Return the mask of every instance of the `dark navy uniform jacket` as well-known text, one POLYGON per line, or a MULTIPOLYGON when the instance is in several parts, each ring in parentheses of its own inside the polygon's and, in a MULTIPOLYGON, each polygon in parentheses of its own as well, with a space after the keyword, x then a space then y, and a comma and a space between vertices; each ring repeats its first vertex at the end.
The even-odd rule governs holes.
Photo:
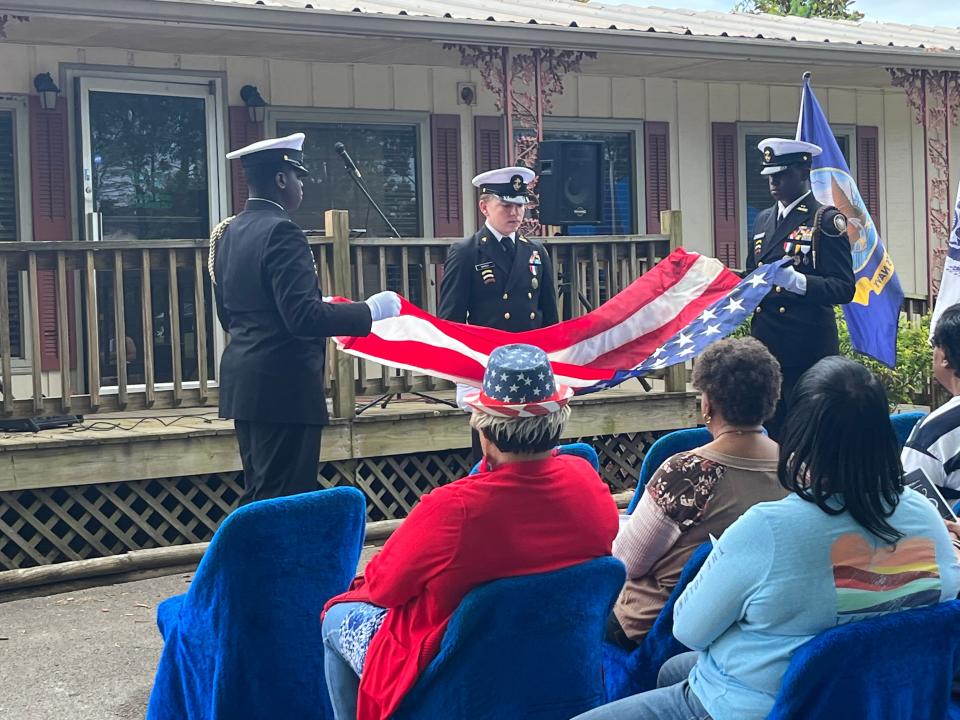
POLYGON ((441 283, 438 316, 444 319, 515 332, 527 331, 558 323, 557 297, 551 261, 542 242, 519 235, 512 263, 497 237, 485 225, 477 234, 454 243, 449 249, 441 283))
POLYGON ((748 272, 763 264, 781 259, 785 256, 784 244, 794 230, 803 227, 811 227, 820 208, 825 207, 820 220, 820 233, 815 242, 816 253, 805 253, 794 267, 807 276, 807 293, 801 296, 775 286, 756 310, 752 320, 752 335, 763 342, 785 368, 808 368, 824 357, 839 353, 838 333, 833 306, 851 302, 855 292, 855 280, 845 218, 836 208, 821 205, 811 193, 795 206, 778 227, 776 223, 778 206, 769 207, 758 214, 748 251, 747 268, 748 272))
POLYGON ((217 283, 214 291, 219 321, 231 337, 221 359, 219 383, 220 417, 271 423, 325 425, 328 421, 324 390, 325 343, 328 336, 362 336, 370 333, 372 316, 366 303, 334 304, 323 302, 314 263, 305 234, 279 205, 266 200, 249 199, 243 211, 234 218, 216 246, 214 273, 217 283))

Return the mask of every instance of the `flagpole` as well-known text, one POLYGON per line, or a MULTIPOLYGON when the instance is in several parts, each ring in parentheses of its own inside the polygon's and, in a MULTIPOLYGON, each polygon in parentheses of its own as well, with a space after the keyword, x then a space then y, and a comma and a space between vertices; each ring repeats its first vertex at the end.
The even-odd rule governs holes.
POLYGON ((812 73, 810 71, 806 71, 802 74, 803 86, 801 96, 800 111, 798 115, 798 120, 795 138, 797 140, 802 140, 802 126, 806 96, 809 88, 809 82, 812 77, 812 73))

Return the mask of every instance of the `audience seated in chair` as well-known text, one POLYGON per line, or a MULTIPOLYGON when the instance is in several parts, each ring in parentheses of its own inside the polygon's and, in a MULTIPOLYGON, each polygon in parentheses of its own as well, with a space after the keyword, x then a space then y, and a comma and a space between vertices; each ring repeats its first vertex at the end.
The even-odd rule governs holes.
POLYGON ((947 307, 936 324, 931 342, 933 346, 933 373, 935 378, 952 396, 951 400, 931 413, 915 427, 903 449, 901 458, 906 475, 922 473, 934 484, 951 504, 960 498, 960 304, 947 307))
MULTIPOLYGON (((889 419, 886 394, 877 378, 856 361, 829 356, 807 371, 796 386, 780 449, 779 477, 791 494, 782 500, 755 505, 724 532, 698 575, 679 598, 674 610, 674 634, 679 641, 697 651, 676 656, 662 667, 658 689, 612 703, 579 716, 583 720, 647 720, 668 717, 674 720, 759 720, 770 715, 791 660, 799 647, 830 628, 899 611, 929 606, 955 598, 960 587, 960 566, 947 530, 934 507, 919 493, 904 487, 896 439, 889 419)), ((953 671, 954 656, 937 660, 953 671)), ((893 658, 898 648, 889 644, 885 649, 893 658)))
POLYGON ((404 699, 390 720, 511 720, 533 717, 543 720, 564 720, 605 702, 601 639, 607 614, 625 579, 622 563, 608 556, 551 572, 497 580, 474 589, 461 602, 447 626, 439 652, 404 699))
POLYGON ((754 503, 783 498, 786 493, 777 480, 778 445, 764 434, 762 423, 774 413, 779 395, 781 377, 779 364, 762 343, 752 338, 722 340, 708 348, 694 366, 693 384, 702 394, 702 408, 707 428, 714 439, 696 450, 678 453, 666 460, 645 487, 639 503, 618 534, 613 547, 614 556, 625 562, 628 580, 609 620, 608 639, 630 651, 644 639, 668 598, 692 552, 712 535, 718 536, 754 503))
MULTIPOLYGON (((383 720, 393 714, 440 649, 447 624, 465 596, 476 586, 501 578, 547 572, 609 555, 618 524, 617 508, 607 487, 587 460, 555 452, 555 448, 569 414, 570 388, 556 385, 549 361, 544 351, 525 344, 497 348, 490 356, 482 387, 464 398, 472 410, 471 425, 479 432, 485 458, 479 472, 426 494, 350 589, 327 604, 323 624, 328 687, 337 719, 383 720)), ((578 634, 580 629, 562 622, 555 632, 578 634)), ((595 671, 600 672, 599 634, 595 671)), ((566 698, 564 688, 556 687, 558 698, 566 698)))
POLYGON ((215 534, 185 595, 174 596, 158 606, 157 618, 164 645, 147 711, 148 720, 251 720, 263 718, 333 718, 323 677, 324 661, 318 611, 328 599, 346 589, 357 568, 365 530, 365 497, 356 488, 342 487, 252 503, 229 514, 215 534))
POLYGON ((688 652, 689 648, 681 644, 673 635, 673 614, 675 605, 681 594, 696 576, 712 549, 712 543, 706 542, 694 550, 684 567, 676 585, 647 635, 637 648, 629 650, 610 642, 604 642, 604 682, 607 702, 612 702, 628 696, 656 688, 659 671, 666 661, 679 654, 688 652))

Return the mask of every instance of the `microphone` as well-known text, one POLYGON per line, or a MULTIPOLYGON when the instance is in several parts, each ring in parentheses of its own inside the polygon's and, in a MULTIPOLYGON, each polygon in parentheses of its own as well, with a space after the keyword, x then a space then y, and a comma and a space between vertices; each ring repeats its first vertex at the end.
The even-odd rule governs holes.
POLYGON ((334 150, 343 160, 345 168, 359 179, 362 177, 360 172, 356 165, 348 153, 343 143, 338 141, 334 146, 334 150))

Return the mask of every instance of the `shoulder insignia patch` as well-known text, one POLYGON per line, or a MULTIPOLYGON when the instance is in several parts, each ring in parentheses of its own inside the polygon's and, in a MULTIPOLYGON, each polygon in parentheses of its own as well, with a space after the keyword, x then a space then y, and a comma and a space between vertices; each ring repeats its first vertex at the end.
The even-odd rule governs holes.
POLYGON ((834 226, 838 233, 842 234, 847 231, 847 221, 845 216, 841 213, 837 212, 833 219, 834 226))

